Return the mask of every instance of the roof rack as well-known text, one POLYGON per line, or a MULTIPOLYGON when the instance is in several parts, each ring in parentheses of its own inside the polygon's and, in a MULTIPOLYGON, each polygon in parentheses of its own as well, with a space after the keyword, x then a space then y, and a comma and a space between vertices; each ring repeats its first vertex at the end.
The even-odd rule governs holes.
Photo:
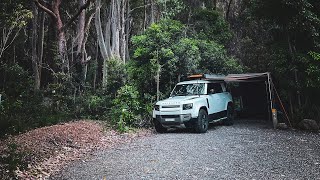
POLYGON ((196 75, 192 75, 188 76, 188 79, 192 80, 196 79, 209 80, 221 80, 221 81, 225 80, 226 76, 217 74, 194 74, 196 75))

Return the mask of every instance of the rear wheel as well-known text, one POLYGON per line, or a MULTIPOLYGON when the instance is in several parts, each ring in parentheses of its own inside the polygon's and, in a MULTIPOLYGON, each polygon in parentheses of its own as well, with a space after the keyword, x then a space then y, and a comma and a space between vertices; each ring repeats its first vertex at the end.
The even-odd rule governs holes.
POLYGON ((195 124, 195 132, 200 133, 205 133, 208 129, 208 124, 209 126, 208 120, 208 116, 207 112, 203 109, 200 109, 197 120, 195 124))
POLYGON ((157 120, 154 120, 155 130, 159 133, 163 133, 167 132, 167 128, 163 127, 161 123, 157 120))
POLYGON ((234 121, 234 113, 233 106, 230 104, 228 104, 227 109, 227 116, 225 120, 224 121, 224 125, 228 126, 233 125, 234 121))

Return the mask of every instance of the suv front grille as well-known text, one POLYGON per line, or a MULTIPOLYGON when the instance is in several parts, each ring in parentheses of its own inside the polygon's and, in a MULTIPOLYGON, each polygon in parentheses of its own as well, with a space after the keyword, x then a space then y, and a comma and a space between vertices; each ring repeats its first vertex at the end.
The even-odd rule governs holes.
POLYGON ((161 115, 161 118, 165 119, 168 118, 180 118, 180 116, 178 115, 161 115))
POLYGON ((180 105, 164 105, 166 106, 162 106, 162 108, 180 108, 180 105))

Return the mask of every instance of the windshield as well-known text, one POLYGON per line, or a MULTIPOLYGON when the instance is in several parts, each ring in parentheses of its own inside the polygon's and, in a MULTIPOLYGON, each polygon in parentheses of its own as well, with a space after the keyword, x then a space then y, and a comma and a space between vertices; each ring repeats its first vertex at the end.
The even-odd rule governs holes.
POLYGON ((185 84, 177 85, 174 89, 171 94, 171 98, 173 96, 182 96, 195 95, 199 95, 204 94, 205 84, 203 83, 196 83, 194 84, 185 84))

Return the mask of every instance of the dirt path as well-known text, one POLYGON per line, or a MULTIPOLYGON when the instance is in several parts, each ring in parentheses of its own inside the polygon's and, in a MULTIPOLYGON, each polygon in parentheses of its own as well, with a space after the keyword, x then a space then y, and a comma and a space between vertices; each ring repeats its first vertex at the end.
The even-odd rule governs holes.
POLYGON ((86 160, 77 162, 66 168, 61 172, 51 177, 51 179, 166 179, 320 179, 320 135, 315 133, 311 133, 289 130, 274 130, 259 122, 245 121, 241 121, 232 126, 211 126, 207 134, 195 134, 183 131, 175 131, 165 134, 158 134, 140 139, 129 144, 123 145, 109 150, 97 152, 90 158, 86 160))

